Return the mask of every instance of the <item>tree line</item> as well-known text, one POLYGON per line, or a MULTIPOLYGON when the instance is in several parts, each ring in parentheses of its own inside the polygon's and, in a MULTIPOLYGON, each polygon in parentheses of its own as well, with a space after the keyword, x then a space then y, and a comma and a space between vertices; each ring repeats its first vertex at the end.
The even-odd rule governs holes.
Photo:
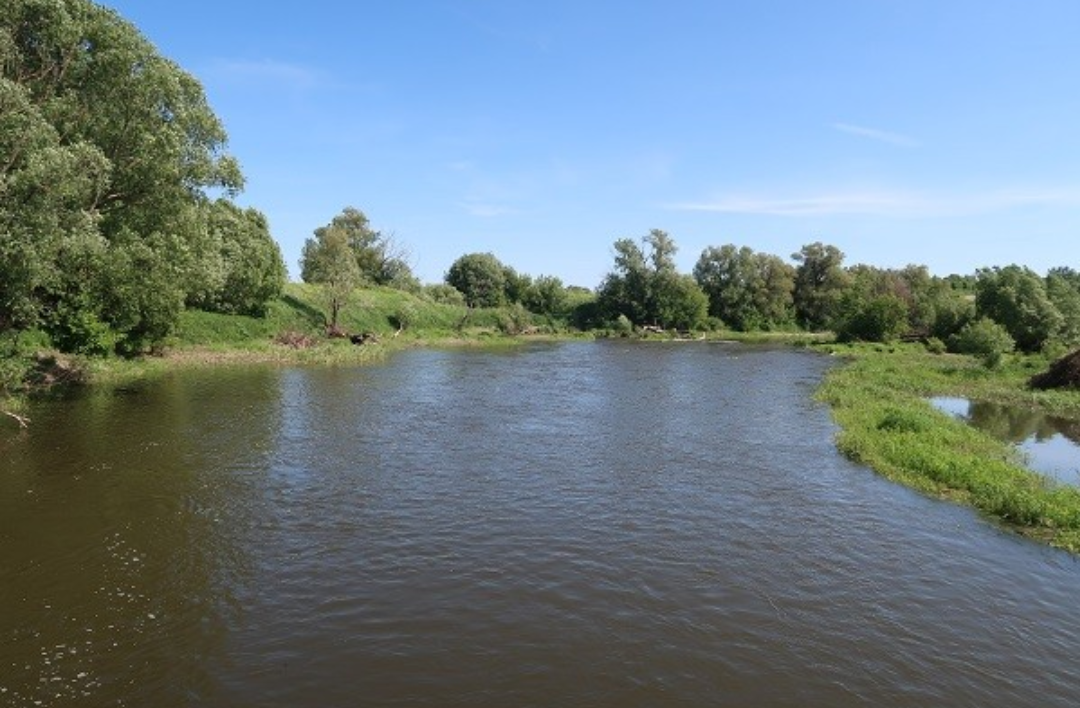
POLYGON ((1080 346, 1080 273, 1069 267, 1053 268, 1044 276, 1018 264, 980 269, 971 275, 934 276, 925 265, 909 265, 898 270, 861 264, 844 266, 845 256, 837 247, 818 242, 805 245, 789 259, 730 244, 705 248, 690 273, 679 273, 674 259, 678 247, 670 235, 656 228, 639 239, 622 238, 613 242, 614 266, 588 298, 571 298, 559 279, 543 276, 534 280, 505 265, 489 252, 462 255, 446 272, 444 287, 457 291, 468 306, 518 305, 538 315, 559 315, 578 328, 623 331, 642 329, 833 332, 840 341, 887 342, 902 338, 925 341, 932 349, 974 354, 992 366, 1013 349, 1028 353, 1080 346))
MULTIPOLYGON (((235 204, 244 180, 237 161, 227 152, 227 136, 196 79, 159 54, 131 23, 89 0, 7 0, 0 18, 0 345, 35 331, 60 351, 88 354, 135 354, 159 347, 174 330, 185 307, 258 316, 281 294, 287 272, 263 213, 235 204)), ((674 239, 662 229, 613 242, 614 266, 594 290, 566 285, 556 276, 522 274, 489 253, 466 253, 451 264, 442 283, 422 285, 410 269, 408 254, 392 235, 374 229, 363 212, 349 206, 306 240, 300 262, 301 277, 324 293, 329 331, 338 331, 340 312, 359 286, 400 288, 437 302, 473 308, 505 306, 520 323, 536 317, 578 328, 626 331, 645 327, 676 330, 833 331, 840 340, 887 341, 901 337, 918 338, 937 348, 977 354, 990 364, 1014 348, 1027 352, 1080 344, 1080 274, 1068 267, 1054 268, 1045 277, 1018 265, 980 270, 970 276, 935 277, 924 266, 884 269, 866 265, 845 266, 843 252, 822 242, 808 244, 788 259, 731 244, 705 248, 690 274, 678 272, 674 239)))
POLYGON ((910 265, 900 269, 885 269, 863 264, 844 267, 844 254, 834 246, 817 242, 803 246, 788 262, 779 257, 730 244, 703 250, 690 276, 677 274, 672 257, 676 248, 668 234, 654 229, 637 243, 626 238, 615 242, 615 265, 597 291, 600 316, 610 322, 621 317, 638 326, 645 324, 691 329, 778 330, 832 331, 840 341, 888 342, 899 338, 920 339, 936 349, 975 354, 992 366, 1014 348, 1027 353, 1080 346, 1080 273, 1069 267, 1052 268, 1045 277, 1019 265, 979 269, 973 276, 932 276, 925 265, 910 265))

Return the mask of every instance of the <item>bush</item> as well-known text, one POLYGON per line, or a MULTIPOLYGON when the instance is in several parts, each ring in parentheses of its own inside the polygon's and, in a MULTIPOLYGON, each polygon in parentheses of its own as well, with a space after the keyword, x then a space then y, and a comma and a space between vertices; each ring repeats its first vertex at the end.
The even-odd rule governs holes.
POLYGON ((720 332, 726 330, 726 325, 720 317, 710 316, 706 318, 704 326, 705 330, 711 332, 720 332))
POLYGON ((947 350, 947 346, 942 340, 936 337, 929 337, 925 342, 925 347, 928 352, 934 354, 944 354, 947 350))
POLYGON ((520 303, 515 303, 499 313, 497 327, 504 334, 513 336, 527 331, 532 325, 532 317, 528 310, 520 303))
POLYGON ((629 336, 633 331, 633 325, 629 318, 622 314, 621 314, 611 323, 611 330, 620 336, 629 336))
POLYGON ((1001 362, 1004 355, 1013 351, 1016 343, 1003 326, 989 319, 984 317, 966 325, 956 334, 949 338, 949 350, 958 353, 971 355, 977 358, 988 368, 996 368, 1001 362))
POLYGON ((908 309, 903 301, 893 295, 886 295, 859 302, 851 303, 847 312, 842 315, 834 325, 837 340, 843 342, 859 341, 874 342, 889 342, 897 338, 907 326, 908 309))
POLYGON ((423 294, 432 301, 436 303, 455 306, 465 306, 465 298, 463 294, 452 285, 444 284, 432 284, 423 287, 423 294))

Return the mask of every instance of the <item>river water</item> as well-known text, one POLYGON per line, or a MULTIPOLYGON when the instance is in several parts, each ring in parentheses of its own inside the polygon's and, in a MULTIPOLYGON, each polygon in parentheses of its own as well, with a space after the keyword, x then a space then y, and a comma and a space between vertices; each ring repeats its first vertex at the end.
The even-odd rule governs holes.
POLYGON ((601 342, 534 346, 505 353, 417 350, 362 368, 232 368, 182 372, 148 383, 35 406, 31 430, 0 437, 0 706, 612 706, 1076 706, 1080 700, 1080 565, 1072 557, 1004 532, 964 507, 924 498, 838 456, 828 413, 811 395, 832 360, 805 351, 717 344, 601 342))

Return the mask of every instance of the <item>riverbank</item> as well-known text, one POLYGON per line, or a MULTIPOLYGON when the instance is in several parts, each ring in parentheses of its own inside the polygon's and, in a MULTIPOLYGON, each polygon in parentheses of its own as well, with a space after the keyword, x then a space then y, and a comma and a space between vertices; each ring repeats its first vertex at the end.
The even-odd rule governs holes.
MULTIPOLYGON (((123 382, 160 374, 176 368, 227 364, 354 365, 380 360, 392 352, 411 347, 477 347, 501 349, 539 341, 559 341, 627 334, 618 332, 582 331, 571 326, 576 301, 569 301, 565 313, 541 317, 516 306, 493 308, 467 308, 462 303, 440 301, 429 295, 382 287, 360 288, 341 310, 338 331, 354 337, 359 345, 346 338, 327 338, 322 291, 316 286, 290 282, 280 297, 270 302, 264 317, 255 317, 188 310, 181 314, 177 328, 158 352, 137 358, 95 357, 61 354, 50 351, 43 335, 28 334, 0 357, 0 411, 8 413, 0 423, 19 424, 28 398, 56 389, 58 384, 90 385, 123 382)), ((821 341, 821 335, 793 332, 744 332, 709 332, 708 338, 757 343, 779 342, 808 344, 821 341)), ((638 333, 631 337, 667 341, 674 339, 673 333, 638 333)))
POLYGON ((1045 369, 1048 363, 1040 357, 1016 357, 999 370, 988 370, 968 357, 928 353, 919 345, 889 347, 828 345, 828 352, 848 359, 846 364, 832 369, 820 387, 817 397, 831 406, 834 419, 840 428, 836 441, 841 453, 891 479, 933 496, 971 505, 987 516, 1024 535, 1080 554, 1080 488, 1058 484, 1026 468, 1016 448, 993 438, 936 409, 927 400, 932 396, 955 396, 1037 408, 1063 417, 1080 419, 1080 393, 1059 391, 1035 392, 1025 385, 1030 376, 1045 369))
MULTIPOLYGON (((839 430, 836 443, 843 454, 890 479, 935 496, 970 505, 1024 535, 1080 554, 1080 489, 1058 485, 1026 469, 1016 450, 931 407, 928 397, 955 396, 1039 409, 1064 418, 1080 420, 1080 393, 1030 390, 1025 383, 1050 363, 1039 357, 1013 357, 1001 368, 990 371, 967 356, 928 353, 921 345, 838 345, 825 342, 821 336, 796 333, 752 333, 710 332, 709 341, 768 342, 804 346, 847 359, 845 365, 834 368, 819 387, 818 397, 830 405, 839 430)), ((476 347, 504 349, 532 342, 592 338, 605 333, 581 333, 553 321, 540 328, 533 322, 513 322, 514 313, 500 309, 475 310, 427 301, 400 291, 366 290, 343 314, 343 329, 363 336, 363 344, 325 337, 321 315, 307 286, 293 285, 263 319, 187 311, 168 347, 156 355, 134 359, 45 356, 32 364, 39 369, 31 377, 43 391, 66 377, 76 385, 113 385, 157 376, 182 367, 257 364, 352 366, 382 360, 396 351, 416 347, 476 347)), ((25 394, 0 401, 5 426, 25 426, 25 394)), ((671 336, 653 334, 644 338, 665 341, 671 336)))

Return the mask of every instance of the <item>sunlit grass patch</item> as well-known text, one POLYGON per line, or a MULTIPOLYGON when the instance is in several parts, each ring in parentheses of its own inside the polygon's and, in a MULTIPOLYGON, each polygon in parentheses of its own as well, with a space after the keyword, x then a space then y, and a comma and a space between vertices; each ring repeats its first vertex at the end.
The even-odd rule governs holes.
POLYGON ((819 391, 819 397, 830 404, 840 429, 836 443, 843 454, 874 469, 886 477, 930 494, 967 503, 993 518, 1029 536, 1080 553, 1080 489, 1059 484, 1026 468, 1016 449, 933 408, 927 399, 933 395, 948 395, 1041 406, 1060 415, 1080 416, 1080 393, 1045 395, 1027 390, 1025 384, 1033 363, 1021 361, 1008 362, 1001 370, 991 372, 964 357, 933 355, 913 346, 882 353, 867 347, 834 348, 834 352, 852 357, 850 362, 831 371, 819 391))

